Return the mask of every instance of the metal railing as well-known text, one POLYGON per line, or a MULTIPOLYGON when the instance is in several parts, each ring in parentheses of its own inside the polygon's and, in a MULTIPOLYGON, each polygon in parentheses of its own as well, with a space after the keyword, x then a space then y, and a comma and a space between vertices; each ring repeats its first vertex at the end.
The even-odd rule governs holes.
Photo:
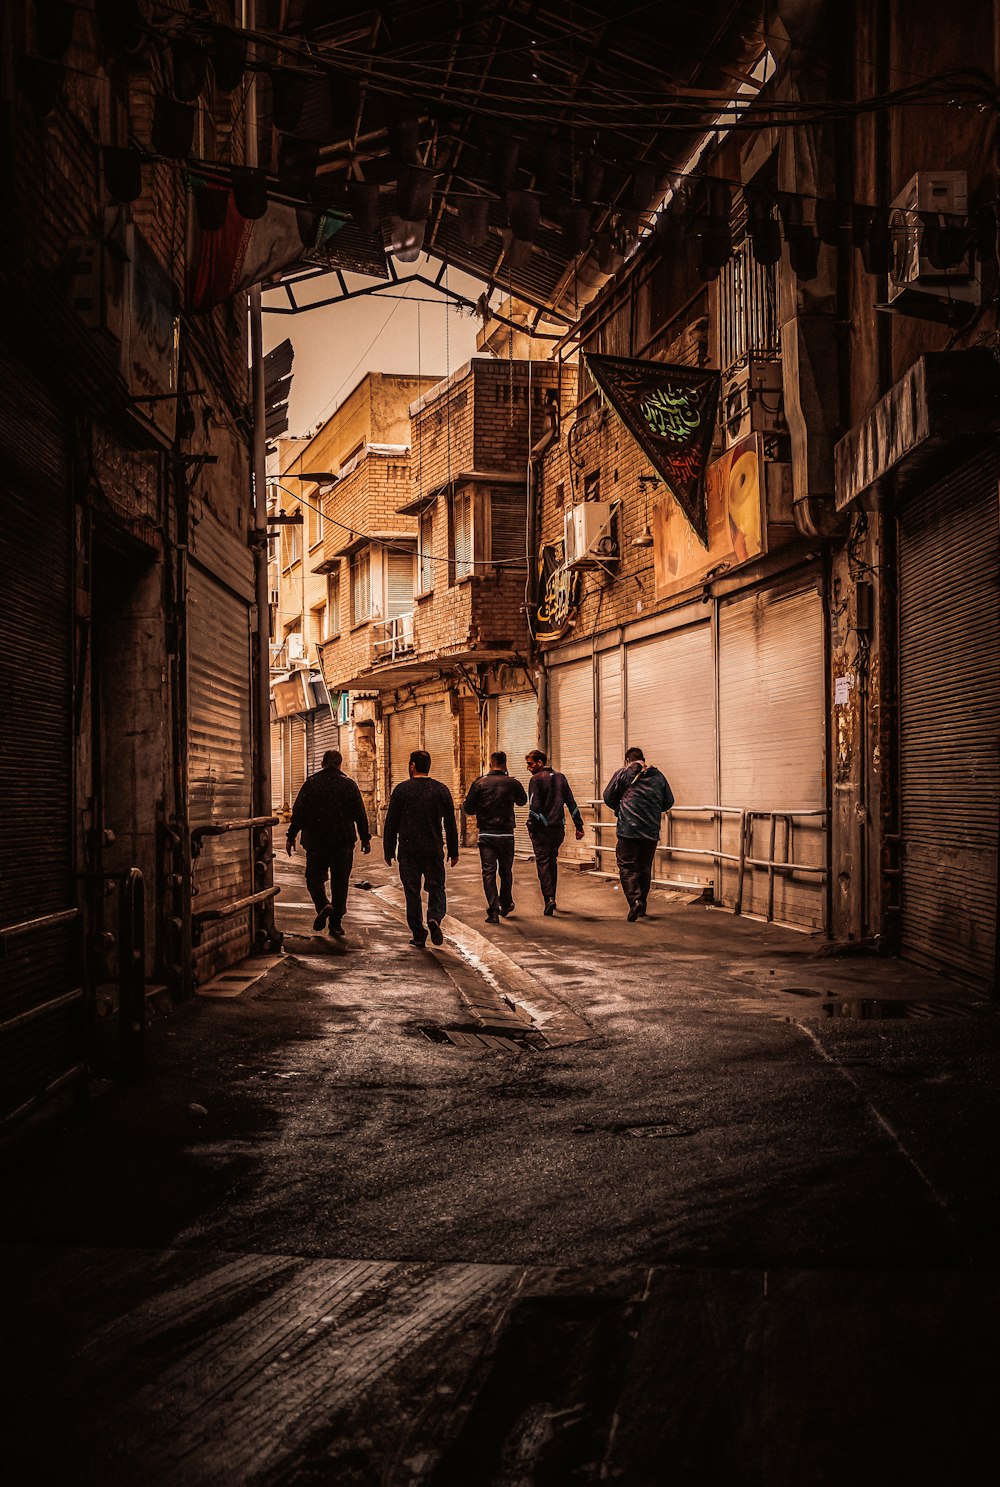
MULTIPOLYGON (((250 870, 257 883, 268 875, 268 865, 272 858, 269 828, 280 823, 280 818, 274 815, 249 817, 209 823, 192 828, 189 833, 192 859, 196 859, 202 851, 204 840, 238 831, 258 832, 257 840, 251 839, 250 870)), ((269 886, 203 910, 197 910, 191 913, 192 938, 195 945, 201 944, 202 930, 206 924, 223 921, 271 902, 281 891, 279 887, 269 886)), ((260 940, 266 929, 258 917, 255 939, 260 940)))
POLYGON ((415 649, 415 613, 411 611, 390 619, 372 622, 372 651, 374 659, 394 659, 403 654, 408 654, 415 649))
MULTIPOLYGON (((807 819, 821 820, 825 831, 827 812, 825 808, 793 810, 759 810, 740 807, 675 805, 666 815, 666 840, 658 843, 657 852, 667 854, 672 858, 707 859, 715 866, 730 865, 737 874, 733 913, 742 914, 747 872, 756 869, 767 871, 768 881, 766 918, 770 923, 774 916, 775 881, 778 874, 810 873, 825 882, 828 874, 825 864, 800 863, 789 860, 794 822, 807 819), (726 852, 721 849, 680 845, 673 840, 675 820, 685 815, 721 820, 730 816, 738 821, 738 843, 736 852, 726 852), (753 825, 754 821, 769 821, 768 855, 764 857, 753 856, 753 825), (783 857, 775 856, 778 822, 783 823, 783 857)), ((601 844, 600 832, 616 829, 616 821, 595 819, 592 823, 596 838, 595 847, 599 862, 601 854, 613 854, 616 848, 601 844)), ((596 800, 588 803, 599 813, 604 802, 596 800)), ((660 878, 657 882, 662 886, 669 886, 673 880, 660 878)), ((685 883, 681 886, 711 886, 685 883)))
MULTIPOLYGON (((83 982, 83 915, 77 907, 47 914, 0 927, 0 960, 7 958, 14 942, 66 925, 76 926, 74 958, 75 964, 73 979, 79 979, 80 983, 41 1003, 30 1006, 0 1021, 0 1037, 38 1019, 79 1003, 81 1014, 79 1051, 83 1055, 85 1034, 85 990, 83 982)), ((82 1056, 62 1069, 53 1070, 45 1085, 11 1108, 0 1102, 0 1126, 6 1127, 25 1116, 70 1084, 76 1085, 78 1097, 86 1091, 87 1066, 82 1056)))

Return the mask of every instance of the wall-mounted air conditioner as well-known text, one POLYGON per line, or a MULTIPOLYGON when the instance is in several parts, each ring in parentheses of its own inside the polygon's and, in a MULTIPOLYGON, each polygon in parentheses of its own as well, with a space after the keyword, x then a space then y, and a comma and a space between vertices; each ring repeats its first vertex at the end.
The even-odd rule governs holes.
POLYGON ((565 561, 568 567, 596 567, 615 560, 619 557, 617 539, 613 529, 613 502, 595 501, 583 501, 565 511, 565 561))
POLYGON ((301 632, 291 632, 286 637, 287 655, 289 662, 302 660, 305 653, 304 639, 301 632))
POLYGON ((751 356, 724 376, 720 412, 726 448, 730 448, 751 433, 781 433, 787 429, 784 412, 781 361, 751 356))
POLYGON ((935 318, 949 318, 942 313, 935 313, 935 306, 977 306, 981 300, 978 268, 968 229, 968 201, 966 172, 961 170, 918 171, 893 201, 890 214, 892 260, 889 275, 888 305, 895 310, 935 318))

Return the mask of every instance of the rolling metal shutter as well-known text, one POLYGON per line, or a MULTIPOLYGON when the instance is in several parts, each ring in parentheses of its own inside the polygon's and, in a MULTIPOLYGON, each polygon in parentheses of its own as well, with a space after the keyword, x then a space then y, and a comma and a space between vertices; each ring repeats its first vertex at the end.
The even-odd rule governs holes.
POLYGON ((285 789, 284 770, 283 720, 273 720, 270 725, 271 757, 271 785, 272 813, 277 814, 289 806, 285 789))
MULTIPOLYGON (((671 837, 676 844, 701 849, 714 849, 717 839, 716 819, 703 814, 684 816, 683 806, 700 807, 716 804, 716 754, 715 677, 711 624, 706 622, 633 643, 626 649, 626 747, 641 747, 648 763, 658 767, 669 780, 677 802, 671 837)), ((658 857, 655 873, 656 878, 711 883, 716 875, 708 859, 658 857)))
MULTIPOLYGON (((590 803, 595 797, 594 761, 595 751, 595 732, 593 662, 588 659, 552 668, 549 677, 549 758, 554 768, 565 774, 586 822, 594 814, 590 803)), ((567 824, 567 838, 562 852, 569 859, 588 860, 593 858, 593 842, 586 837, 580 842, 576 841, 571 828, 567 824)))
MULTIPOLYGON (((719 735, 722 805, 763 811, 790 812, 825 808, 825 672, 823 603, 816 586, 793 593, 761 593, 722 604, 719 613, 719 735)), ((773 918, 784 922, 818 929, 824 924, 826 893, 822 875, 777 873, 774 885, 773 918)), ((822 817, 793 819, 787 845, 787 860, 823 866, 826 850, 822 817)), ((767 870, 747 869, 742 903, 745 912, 767 913, 767 870)), ((768 820, 754 821, 750 857, 767 858, 770 842, 768 820)), ((723 834, 724 851, 738 851, 738 829, 732 817, 726 817, 723 834)), ((722 873, 724 901, 734 902, 737 873, 729 867, 722 873)), ((784 824, 777 822, 775 856, 784 858, 786 849, 784 824)))
POLYGON ((420 748, 420 712, 418 708, 410 708, 400 712, 389 713, 389 752, 390 792, 397 785, 408 778, 408 765, 410 753, 414 750, 420 748))
POLYGON ((340 728, 329 706, 322 706, 308 714, 306 719, 307 735, 307 761, 309 773, 313 773, 322 767, 322 759, 325 752, 340 749, 340 728))
MULTIPOLYGON (((247 603, 192 563, 188 570, 188 644, 189 820, 193 828, 252 816, 252 781, 249 612, 247 603)), ((193 914, 227 905, 254 892, 251 832, 240 830, 204 840, 200 855, 192 862, 193 914)), ((200 944, 194 947, 195 978, 200 981, 250 952, 253 914, 248 910, 229 918, 203 925, 200 944)))
POLYGON ((75 899, 71 787, 73 751, 72 682, 73 511, 70 499, 67 430, 62 413, 30 373, 0 352, 0 453, 5 471, 0 512, 0 553, 5 591, 0 613, 0 716, 0 931, 41 919, 33 930, 0 938, 0 952, 5 952, 0 1000, 0 1121, 73 1078, 83 1078, 87 1021, 82 977, 81 926, 75 899))
POLYGON ((297 795, 308 774, 306 723, 304 715, 293 715, 287 720, 288 734, 288 776, 290 806, 293 806, 297 795))
POLYGON ((902 941, 904 953, 988 983, 995 968, 998 824, 1000 785, 997 722, 1000 712, 1000 644, 997 462, 995 456, 980 456, 903 505, 899 521, 899 662, 900 792, 902 843, 902 941))
POLYGON ((623 651, 617 647, 601 654, 598 659, 599 763, 598 790, 604 788, 615 771, 622 765, 625 746, 623 651))
POLYGON ((456 789, 455 752, 455 725, 449 705, 445 702, 426 704, 422 709, 422 741, 420 746, 428 751, 431 757, 430 775, 445 784, 454 797, 456 789))
MULTIPOLYGON (((537 700, 534 693, 500 695, 496 699, 496 748, 506 753, 508 773, 522 783, 526 790, 529 778, 525 763, 526 753, 537 746, 537 700)), ((532 849, 526 826, 527 806, 515 808, 515 850, 518 855, 532 856, 532 849)))

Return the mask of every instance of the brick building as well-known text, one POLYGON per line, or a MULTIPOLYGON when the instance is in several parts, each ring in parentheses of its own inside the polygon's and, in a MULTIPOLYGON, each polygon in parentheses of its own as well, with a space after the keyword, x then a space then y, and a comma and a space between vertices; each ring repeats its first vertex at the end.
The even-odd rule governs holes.
POLYGON ((329 560, 340 565, 341 637, 323 647, 323 668, 329 690, 371 693, 371 700, 354 706, 354 722, 371 729, 377 773, 376 818, 380 824, 392 787, 406 776, 409 752, 421 746, 432 754, 432 770, 460 800, 494 747, 508 752, 512 772, 523 773, 523 754, 537 739, 537 702, 526 619, 528 471, 532 449, 552 420, 552 408, 573 399, 574 374, 554 363, 474 359, 411 405, 409 489, 397 503, 393 519, 373 501, 374 482, 365 484, 368 505, 353 507, 361 537, 328 536, 329 560))

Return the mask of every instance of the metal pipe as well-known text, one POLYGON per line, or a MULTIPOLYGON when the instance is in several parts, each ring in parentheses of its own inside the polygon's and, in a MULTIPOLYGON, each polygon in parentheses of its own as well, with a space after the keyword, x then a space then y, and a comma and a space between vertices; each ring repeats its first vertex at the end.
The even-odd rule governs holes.
POLYGON ((227 919, 267 901, 272 901, 281 891, 280 887, 272 886, 237 900, 220 908, 208 909, 196 913, 192 916, 196 926, 211 922, 216 922, 227 919))
POLYGON ((30 1008, 0 1022, 0 1034, 5 1033, 40 1016, 72 1004, 84 998, 84 989, 79 987, 41 1004, 30 1008))
POLYGON ((6 926, 0 927, 0 941, 40 931, 60 924, 72 922, 80 917, 81 911, 75 908, 56 912, 6 926))

